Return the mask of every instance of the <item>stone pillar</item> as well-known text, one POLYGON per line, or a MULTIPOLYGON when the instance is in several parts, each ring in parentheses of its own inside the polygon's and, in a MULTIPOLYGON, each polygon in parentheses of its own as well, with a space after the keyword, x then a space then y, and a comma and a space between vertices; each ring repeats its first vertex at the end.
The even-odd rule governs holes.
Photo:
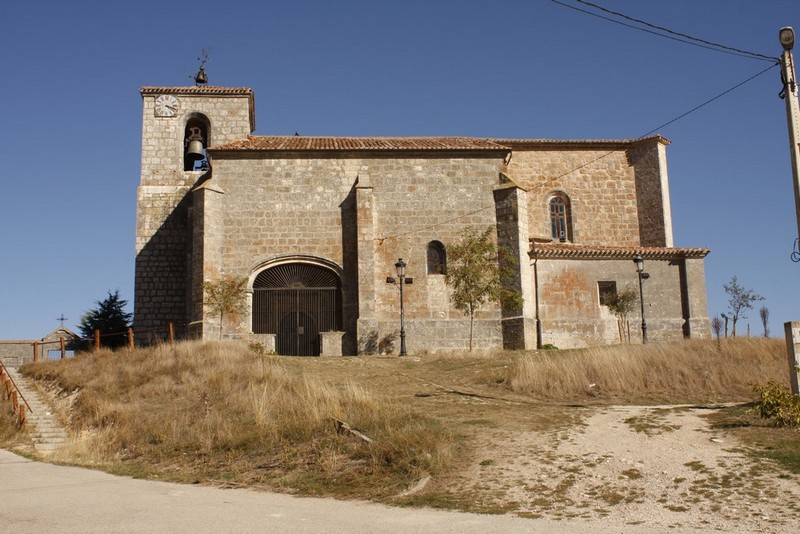
POLYGON ((344 335, 344 332, 336 331, 320 332, 321 341, 320 352, 320 356, 342 356, 342 339, 344 335))
POLYGON ((527 203, 527 193, 502 172, 500 175, 501 185, 493 191, 496 211, 498 246, 506 249, 510 254, 514 272, 513 277, 507 281, 510 289, 519 291, 524 299, 522 305, 514 308, 503 307, 502 313, 503 349, 514 350, 523 350, 535 348, 536 344, 533 292, 531 285, 531 268, 528 253, 529 245, 527 203))
POLYGON ((686 286, 680 289, 685 292, 684 296, 685 318, 689 325, 685 328, 685 336, 694 339, 710 339, 710 321, 708 317, 704 268, 704 258, 698 258, 684 258, 684 264, 685 278, 682 284, 686 286))
POLYGON ((376 316, 375 261, 374 210, 373 191, 368 175, 361 173, 358 178, 356 185, 356 203, 358 298, 357 343, 358 352, 361 353, 368 340, 376 334, 378 329, 376 316))
POLYGON ((253 334, 248 337, 251 341, 257 342, 263 345, 264 349, 267 354, 276 354, 276 334, 253 334))
POLYGON ((792 393, 796 395, 800 394, 800 322, 795 321, 793 322, 786 322, 784 325, 788 358, 791 389, 792 393))
POLYGON ((219 317, 206 316, 203 303, 204 299, 203 283, 219 278, 221 271, 221 260, 222 224, 221 220, 223 191, 214 185, 213 181, 209 180, 196 188, 193 195, 193 225, 192 242, 193 246, 190 272, 192 273, 192 281, 189 298, 190 320, 189 336, 194 339, 212 337, 217 337, 219 330, 219 317))

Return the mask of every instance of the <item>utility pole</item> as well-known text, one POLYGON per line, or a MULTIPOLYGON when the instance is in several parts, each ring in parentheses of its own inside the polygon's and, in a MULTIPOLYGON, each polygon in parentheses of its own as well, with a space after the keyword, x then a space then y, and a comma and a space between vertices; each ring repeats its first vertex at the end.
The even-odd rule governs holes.
POLYGON ((800 239, 800 110, 798 102, 798 84, 792 52, 795 39, 794 30, 790 27, 784 27, 779 30, 779 38, 784 50, 781 56, 781 76, 783 83, 783 88, 781 95, 785 102, 787 117, 794 189, 798 235, 800 239))
MULTIPOLYGON (((781 75, 784 86, 781 95, 786 105, 795 199, 795 203, 799 238, 800 238, 800 111, 798 101, 798 94, 799 88, 791 50, 795 40, 795 33, 791 27, 784 27, 779 30, 779 39, 784 50, 781 56, 781 75)), ((800 394, 800 321, 784 323, 790 376, 791 392, 796 395, 800 394)))

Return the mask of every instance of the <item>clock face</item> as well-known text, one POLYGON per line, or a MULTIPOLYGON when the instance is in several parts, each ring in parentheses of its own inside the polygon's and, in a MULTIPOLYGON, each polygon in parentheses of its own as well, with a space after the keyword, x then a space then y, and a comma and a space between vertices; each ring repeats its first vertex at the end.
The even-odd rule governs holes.
POLYGON ((159 117, 170 117, 175 116, 179 108, 179 102, 173 95, 160 95, 155 102, 155 115, 159 117))

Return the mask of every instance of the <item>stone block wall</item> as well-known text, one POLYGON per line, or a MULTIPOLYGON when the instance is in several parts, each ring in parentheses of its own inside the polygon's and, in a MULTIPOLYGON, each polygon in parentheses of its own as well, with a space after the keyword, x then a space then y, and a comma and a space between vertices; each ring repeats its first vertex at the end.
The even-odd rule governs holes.
MULTIPOLYGON (((551 343, 562 349, 620 342, 617 319, 605 306, 600 304, 598 281, 616 282, 617 292, 629 287, 639 294, 638 274, 633 261, 627 259, 540 259, 537 263, 539 286, 539 306, 544 344, 551 343)), ((644 270, 651 275, 644 283, 645 316, 648 327, 648 340, 653 341, 676 341, 685 337, 706 338, 710 336, 704 298, 699 302, 698 295, 705 295, 704 276, 702 272, 702 259, 645 259, 644 270), (691 264, 688 282, 684 262, 691 264)), ((634 309, 628 317, 632 342, 641 342, 641 309, 638 299, 634 309)))
MULTIPOLYGON (((628 249, 673 245, 664 141, 660 136, 636 141, 483 140, 464 151, 455 145, 435 149, 391 143, 375 148, 326 142, 328 148, 280 149, 250 141, 268 138, 247 138, 254 128, 253 93, 248 89, 205 87, 142 87, 143 104, 142 175, 138 195, 136 250, 135 326, 138 333, 173 322, 194 338, 219 334, 218 320, 203 313, 203 283, 225 274, 254 279, 259 271, 281 262, 303 261, 325 266, 339 274, 342 287, 342 350, 345 354, 397 351, 399 320, 399 290, 385 278, 396 276, 394 262, 403 257, 413 283, 405 286, 404 301, 409 346, 427 349, 462 348, 468 346, 469 322, 450 302, 444 275, 427 273, 427 246, 433 240, 447 245, 458 240, 466 226, 496 228, 500 244, 508 246, 518 263, 512 286, 522 292, 526 302, 512 310, 486 305, 476 319, 475 346, 481 347, 531 348, 534 344, 536 294, 545 343, 567 346, 615 342, 619 337, 615 318, 598 301, 597 281, 617 281, 617 288, 639 283, 630 260, 539 259, 537 288, 527 255, 529 238, 550 238, 549 202, 555 192, 568 196, 573 244, 628 249), (211 171, 183 171, 186 122, 197 118, 207 124, 211 171), (175 117, 156 117, 155 100, 161 94, 174 95, 180 103, 175 117)), ((646 284, 647 311, 654 338, 667 339, 708 334, 702 258, 683 258, 679 261, 646 261, 652 277, 646 284)), ((247 315, 228 333, 241 336, 251 333, 251 316, 247 315)), ((326 351, 340 343, 328 340, 326 351)))
POLYGON ((6 341, 0 341, 0 359, 6 367, 18 367, 25 363, 33 360, 33 340, 10 340, 6 341))
POLYGON ((547 238, 551 237, 549 201, 557 191, 569 196, 573 237, 572 242, 587 245, 644 246, 671 246, 672 231, 669 210, 663 140, 654 138, 633 143, 627 142, 539 142, 511 141, 507 143, 515 149, 508 167, 509 176, 528 192, 530 233, 532 237, 547 238), (668 245, 664 234, 670 235, 668 245))
MULTIPOLYGON (((337 265, 343 275, 343 322, 351 337, 345 339, 345 352, 352 353, 365 346, 378 346, 391 335, 389 324, 399 313, 398 287, 386 283, 386 277, 395 276, 395 262, 402 257, 408 266, 406 276, 415 280, 405 287, 405 311, 408 322, 424 319, 445 320, 435 328, 421 328, 418 340, 423 347, 463 342, 463 315, 452 308, 443 275, 427 273, 427 244, 434 240, 447 244, 456 241, 467 224, 483 228, 496 225, 492 189, 497 186, 500 157, 465 158, 385 155, 378 157, 354 153, 304 158, 247 158, 222 152, 214 154, 213 189, 223 192, 212 201, 219 204, 219 231, 204 230, 203 250, 215 254, 217 259, 207 259, 203 272, 220 272, 253 278, 261 266, 283 257, 316 258, 337 265), (449 337, 459 341, 444 341, 449 337)), ((500 320, 497 306, 487 306, 483 313, 500 320)), ((194 310, 202 309, 199 301, 194 302, 194 310)), ((211 194, 205 190, 205 203, 211 194)))
POLYGON ((209 87, 144 87, 140 90, 143 100, 141 179, 137 196, 136 264, 134 304, 134 323, 138 334, 145 336, 150 329, 162 328, 171 321, 185 334, 189 321, 190 268, 192 251, 191 200, 188 193, 198 182, 207 178, 207 173, 200 171, 184 171, 184 135, 187 121, 198 116, 204 116, 209 124, 207 144, 222 143, 245 137, 253 130, 253 98, 250 89, 228 89, 209 87), (180 101, 176 116, 166 117, 155 116, 155 100, 161 94, 171 94, 180 101))

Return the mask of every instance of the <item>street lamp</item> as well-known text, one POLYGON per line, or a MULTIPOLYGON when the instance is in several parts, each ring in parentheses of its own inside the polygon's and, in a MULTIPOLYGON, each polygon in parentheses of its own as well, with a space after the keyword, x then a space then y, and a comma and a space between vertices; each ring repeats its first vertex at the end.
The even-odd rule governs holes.
MULTIPOLYGON (((410 282, 413 280, 405 278, 405 272, 406 264, 401 257, 395 264, 397 278, 397 282, 399 286, 400 294, 400 351, 399 356, 407 356, 405 337, 404 314, 404 296, 403 289, 405 284, 410 282)), ((386 279, 388 283, 395 283, 395 279, 390 277, 386 279)))
POLYGON ((641 313, 642 321, 641 325, 642 335, 642 343, 648 343, 647 332, 647 327, 645 315, 645 308, 643 294, 643 281, 650 277, 649 273, 643 272, 643 259, 640 254, 636 254, 633 259, 634 263, 635 263, 638 276, 640 295, 641 313))

